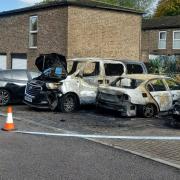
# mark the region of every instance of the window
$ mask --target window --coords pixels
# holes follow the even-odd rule
[[[83,77],[91,76],[95,76],[99,75],[99,62],[94,62],[92,63],[87,63],[84,68],[83,73]]]
[[[159,41],[158,48],[161,49],[166,49],[166,31],[160,31],[159,34]]]
[[[158,79],[156,80],[155,80],[149,81],[151,82],[147,85],[147,89],[151,92],[156,91],[166,91],[166,88],[162,80]]]
[[[143,73],[143,69],[141,65],[135,64],[127,64],[127,73],[130,74],[142,74]]]
[[[30,24],[29,39],[29,47],[32,48],[36,48],[37,46],[37,39],[38,25],[38,17],[36,16],[31,16],[30,19]]]
[[[105,70],[106,77],[107,76],[121,76],[124,72],[124,66],[121,64],[114,64],[106,63],[104,64]]]
[[[111,83],[111,87],[112,86],[123,88],[134,89],[138,87],[143,81],[141,80],[126,78],[117,78],[116,80]]]
[[[174,31],[173,34],[173,49],[180,49],[180,31]]]
[[[28,80],[27,76],[27,72],[25,71],[20,71],[18,70],[16,71],[17,70],[11,72],[12,76],[12,78],[13,80],[26,81]]]

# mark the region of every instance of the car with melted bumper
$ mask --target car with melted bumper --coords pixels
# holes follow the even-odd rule
[[[133,74],[129,75],[124,75],[118,78],[109,85],[103,85],[99,86],[97,96],[97,108],[103,108],[115,110],[121,112],[121,116],[135,116],[139,113],[145,117],[152,117],[160,112],[163,112],[172,110],[174,102],[176,102],[180,97],[180,83],[169,77],[162,76],[158,75],[154,75],[146,74],[147,75],[139,74]]]

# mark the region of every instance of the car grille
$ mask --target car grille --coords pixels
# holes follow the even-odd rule
[[[33,96],[35,96],[39,94],[42,89],[42,87],[37,85],[28,83],[26,87],[26,94]]]

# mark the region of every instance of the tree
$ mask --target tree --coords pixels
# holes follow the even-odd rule
[[[169,16],[180,15],[180,0],[160,0],[157,6],[157,8],[155,12],[154,17],[167,16]]]

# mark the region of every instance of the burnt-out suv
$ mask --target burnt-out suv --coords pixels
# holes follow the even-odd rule
[[[96,99],[97,89],[100,84],[108,84],[118,77],[128,72],[126,64],[122,62],[109,59],[91,58],[81,58],[71,59],[66,62],[64,56],[56,54],[51,54],[40,56],[36,61],[36,65],[42,73],[39,77],[34,79],[28,83],[25,91],[24,102],[28,105],[32,107],[41,108],[49,108],[53,110],[58,108],[63,112],[71,112],[77,109],[82,104],[96,104]],[[133,64],[139,68],[135,68],[131,67],[134,71],[138,70],[139,73],[147,73],[147,70],[144,64],[141,62],[129,61],[133,67]]]

